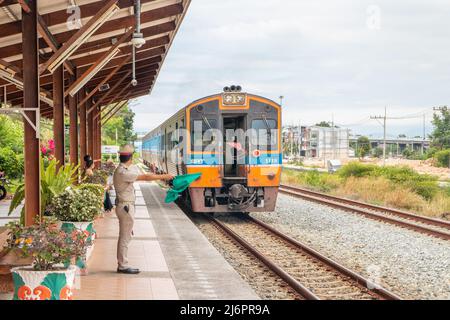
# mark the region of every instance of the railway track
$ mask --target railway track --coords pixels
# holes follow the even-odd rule
[[[282,185],[279,189],[281,193],[326,205],[336,208],[356,213],[372,219],[392,224],[400,227],[405,228],[446,240],[450,240],[450,222],[417,215],[403,211],[370,204],[345,198],[338,197],[318,192],[292,186]]]
[[[208,215],[211,222],[227,237],[231,239],[249,252],[286,283],[302,297],[309,300],[336,299],[398,300],[400,297],[374,284],[369,280],[326,257],[304,244],[282,233],[263,222],[246,215],[231,216],[231,221],[222,221]]]

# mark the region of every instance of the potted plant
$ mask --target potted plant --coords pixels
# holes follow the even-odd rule
[[[84,233],[74,230],[69,238],[68,236],[57,227],[51,219],[45,219],[41,223],[26,227],[21,226],[19,222],[12,222],[8,224],[9,236],[7,243],[8,248],[23,258],[31,257],[33,261],[31,266],[12,268],[11,270],[13,278],[14,288],[14,300],[72,300],[72,289],[77,269],[69,264],[75,257],[84,255],[89,244],[87,237]]]
[[[92,252],[95,236],[95,231],[93,223],[95,219],[101,212],[103,201],[103,187],[95,185],[82,185],[76,188],[69,188],[53,198],[52,202],[49,208],[52,215],[59,220],[60,229],[70,237],[74,229],[82,232],[87,236],[87,240],[91,243],[86,254],[77,258],[76,264],[84,273],[86,270],[86,262]]]

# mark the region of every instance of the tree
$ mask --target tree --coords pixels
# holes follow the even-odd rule
[[[329,128],[331,127],[330,123],[325,121],[321,121],[321,122],[316,124],[315,126],[320,127],[325,127]]]
[[[135,115],[134,112],[130,110],[128,106],[124,107],[124,108],[108,121],[108,122],[102,129],[102,144],[107,145],[119,145],[132,144],[137,138],[137,137],[133,130],[134,118]]]
[[[374,149],[373,152],[373,156],[377,158],[381,158],[383,155],[383,149],[379,147],[378,147]]]
[[[6,115],[0,115],[0,148],[7,147],[14,151],[17,155],[23,153],[24,142],[23,129],[23,123],[19,120]]]
[[[360,158],[364,158],[370,152],[371,148],[371,146],[369,138],[364,136],[362,136],[357,139],[357,148],[356,152],[358,157]]]
[[[431,146],[436,148],[440,150],[450,148],[450,111],[445,107],[440,109],[440,114],[434,114],[432,122],[434,129],[430,136],[431,140]]]

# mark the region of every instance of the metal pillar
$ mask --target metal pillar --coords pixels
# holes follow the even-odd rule
[[[37,24],[38,18],[37,1],[33,0],[27,2],[30,9],[28,13],[22,9],[22,37],[23,59],[24,72],[23,73],[23,108],[39,108],[39,89],[40,91],[38,69],[39,65],[38,58],[38,37]],[[41,214],[40,201],[40,142],[32,125],[24,120],[24,131],[25,147],[24,149],[25,163],[25,225],[29,226],[35,223],[35,218]],[[38,120],[36,112],[31,111],[27,111],[26,114],[29,119],[36,124]]]
[[[53,122],[54,120],[53,128],[55,147],[55,157],[59,164],[58,166],[63,166],[65,162],[64,133],[65,129],[64,124],[64,72],[62,65],[56,69],[53,74],[53,104],[54,102],[53,111]]]
[[[69,95],[68,99],[69,107],[69,113],[70,127],[69,131],[70,143],[70,163],[75,166],[77,166],[79,162],[78,151],[78,121],[77,98],[77,94],[73,97]],[[70,76],[70,82],[71,84],[75,82],[76,78],[75,76]]]
[[[83,169],[84,167],[84,158],[87,153],[87,124],[86,107],[86,103],[79,106],[80,127],[79,128],[80,150],[80,164]],[[86,93],[84,88],[79,91],[79,99],[80,101],[84,99]]]

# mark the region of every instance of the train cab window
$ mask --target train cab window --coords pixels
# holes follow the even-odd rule
[[[204,118],[201,120],[193,120],[191,124],[191,147],[192,151],[205,151],[206,148],[210,146],[218,143],[215,136],[211,130],[218,129],[217,119],[210,119]]]
[[[256,119],[252,121],[252,129],[256,130],[258,137],[258,149],[262,148],[262,143],[261,139],[267,139],[266,146],[267,144],[267,152],[278,148],[278,134],[277,121],[273,119]]]

